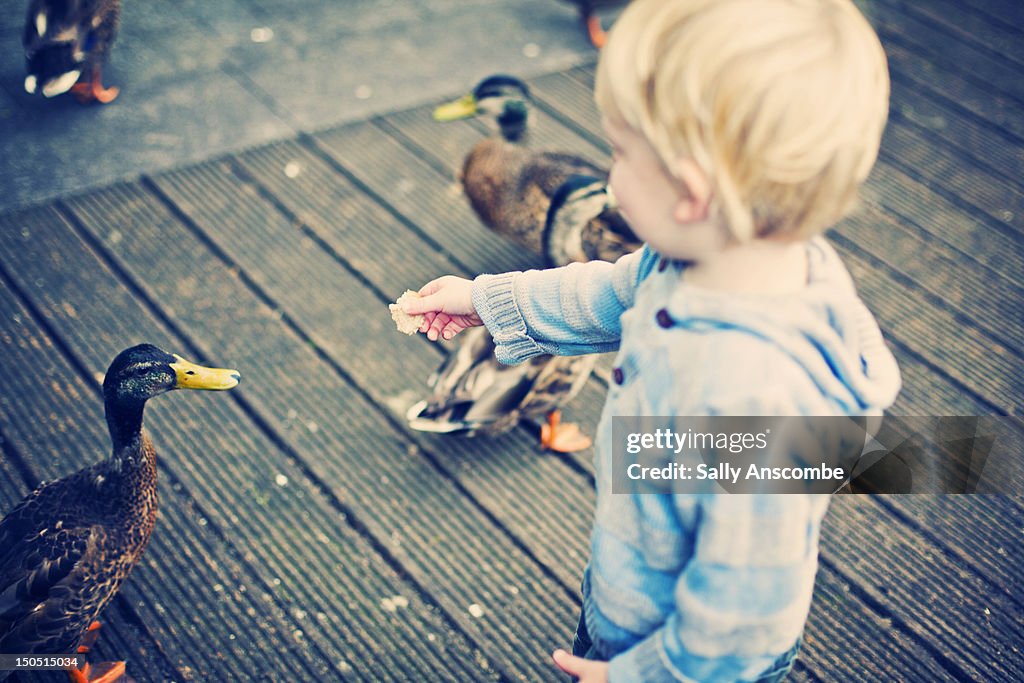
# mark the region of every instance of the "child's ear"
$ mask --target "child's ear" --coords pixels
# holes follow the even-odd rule
[[[689,223],[706,220],[708,214],[712,189],[707,177],[703,170],[690,158],[682,158],[677,161],[676,168],[676,175],[683,185],[684,192],[677,203],[673,216],[676,221],[682,223]]]

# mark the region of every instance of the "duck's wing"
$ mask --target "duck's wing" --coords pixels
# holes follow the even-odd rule
[[[105,55],[117,32],[120,13],[120,0],[65,0],[57,3],[52,0],[33,0],[29,6],[22,38],[23,47],[29,55],[54,45],[68,45],[87,54]]]
[[[412,407],[406,415],[413,429],[442,433],[461,432],[499,433],[515,426],[519,419],[522,401],[532,390],[537,377],[551,356],[541,356],[514,366],[499,363],[494,354],[494,343],[485,327],[477,327],[462,333],[463,340],[458,349],[447,358],[431,380],[432,394]]]
[[[470,205],[483,224],[498,234],[520,244],[535,253],[543,254],[543,233],[546,220],[553,198],[561,185],[570,177],[577,175],[606,178],[607,172],[577,156],[555,152],[535,151],[498,139],[491,138],[479,142],[467,156],[461,174],[462,185]]]
[[[599,357],[596,353],[578,356],[560,356],[544,357],[549,359],[541,368],[529,392],[521,401],[521,410],[524,416],[538,417],[560,408],[578,394],[590,376]]]
[[[0,652],[70,654],[103,601],[103,583],[88,575],[104,544],[106,533],[101,526],[56,526],[32,509],[31,497],[0,522]]]

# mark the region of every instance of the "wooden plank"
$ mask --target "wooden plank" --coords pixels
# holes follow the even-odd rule
[[[897,122],[887,127],[880,156],[925,184],[937,194],[942,195],[961,208],[961,212],[967,215],[988,216],[994,223],[1024,234],[1024,195],[1015,184],[986,170],[966,162],[962,155],[942,144],[936,144],[935,139],[927,140],[914,130]]]
[[[914,49],[893,41],[883,41],[888,59],[894,94],[899,96],[901,84],[912,83],[929,90],[939,97],[948,100],[954,108],[971,113],[977,120],[1005,130],[1018,142],[1024,135],[1024,123],[1019,115],[1020,103],[1010,97],[983,90],[973,81],[961,74],[951,71],[922,58]]]
[[[1024,498],[1019,495],[917,495],[901,496],[891,495],[875,497],[883,506],[899,515],[898,523],[909,525],[940,547],[945,549],[951,563],[974,568],[991,583],[987,593],[999,595],[1017,603],[1024,609],[1024,566],[1011,558],[1021,550],[1021,530],[1019,522]],[[952,543],[945,539],[956,539]]]
[[[311,239],[353,271],[371,283],[391,302],[410,286],[415,287],[443,274],[455,272],[457,267],[438,245],[411,234],[410,229],[352,185],[346,178],[333,170],[315,153],[295,142],[284,142],[247,152],[222,164],[222,168],[210,169],[209,176],[213,181],[238,169],[245,189],[254,194],[260,193],[292,219],[299,239],[312,249]],[[410,254],[403,244],[411,239],[417,243],[417,259],[402,261]],[[284,173],[284,168],[303,177],[292,179]],[[394,268],[396,263],[404,263],[401,269]]]
[[[962,157],[965,165],[981,167],[994,173],[1004,183],[1014,183],[1024,168],[1021,139],[993,124],[980,119],[970,111],[908,78],[896,78],[893,84],[893,93],[890,101],[889,126],[897,125],[916,130],[928,144],[954,149],[957,156]]]
[[[294,241],[287,217],[275,216],[274,208],[253,202],[230,176],[218,176],[215,168],[207,166],[157,177],[156,183],[179,208],[227,252],[244,273],[257,272],[268,294],[342,371],[363,389],[379,409],[390,412],[397,423],[404,424],[404,410],[425,390],[425,380],[439,361],[436,346],[419,337],[406,337],[395,332],[378,292],[323,253],[303,249]],[[588,520],[584,511],[593,505],[592,493],[580,477],[572,479],[580,484],[569,496],[562,493],[567,473],[552,456],[538,453],[533,439],[521,430],[503,437],[467,439],[407,432],[407,436],[443,467],[562,581],[569,594],[575,594],[585,556]],[[267,178],[269,168],[256,156],[248,156],[247,167],[256,177]],[[410,262],[421,248],[411,237],[398,243],[408,250],[397,262]],[[314,183],[319,175],[311,164],[306,180]],[[354,318],[367,319],[357,327],[349,323]],[[299,198],[313,193],[299,190]],[[375,343],[365,344],[368,333]],[[375,309],[380,315],[366,316]]]
[[[197,394],[176,402],[172,420],[155,405],[146,418],[165,470],[164,533],[156,532],[141,575],[153,582],[132,599],[180,669],[201,680],[223,680],[242,671],[265,670],[273,677],[407,678],[415,671],[431,670],[437,679],[492,678],[493,670],[414,585],[378,556],[380,548],[352,530],[344,507],[325,494],[301,464],[282,456],[277,443],[252,424],[245,402]],[[41,210],[34,220],[5,221],[0,259],[9,273],[12,256],[31,259],[31,266],[18,269],[17,278],[89,372],[102,372],[113,350],[141,337],[183,352],[187,343],[150,316],[56,214]],[[87,402],[70,400],[51,411],[93,437],[91,452],[107,448],[99,399]],[[222,326],[216,289],[200,287],[194,277],[203,273],[202,265],[185,257],[190,276],[173,281],[174,288],[198,290],[201,301],[193,313]],[[61,438],[44,420],[20,420],[20,424],[41,425],[35,440]],[[130,224],[114,220],[102,232],[104,240],[115,241]],[[403,595],[407,607],[389,611],[381,600]],[[15,363],[16,368],[46,367],[40,361]],[[265,308],[249,315],[275,320]],[[18,402],[27,408],[51,410],[35,402]],[[286,365],[273,371],[287,377],[287,358],[277,355]],[[409,658],[394,659],[394,650],[410,653]],[[241,328],[247,323],[241,315],[231,321]],[[253,641],[267,644],[251,655]],[[217,357],[232,362],[231,350]]]
[[[879,3],[874,3],[868,16],[884,45],[898,44],[912,51],[920,61],[926,61],[945,72],[959,75],[982,91],[997,97],[1004,96],[1019,103],[1024,101],[1024,81],[1019,76],[1019,70],[1005,60],[950,37],[937,34],[934,27],[908,14],[901,14]]]
[[[937,40],[949,36],[980,51],[990,53],[996,58],[1024,67],[1024,52],[1021,48],[1022,35],[1020,30],[1015,31],[1006,26],[991,21],[971,6],[978,3],[963,3],[952,0],[931,0],[925,4],[906,0],[884,0],[886,5],[902,15],[912,16],[935,31]],[[1005,12],[1005,5],[999,9]]]
[[[317,135],[316,141],[327,153],[378,197],[390,197],[396,211],[407,217],[435,242],[443,244],[465,271],[474,273],[499,272],[527,267],[543,267],[540,257],[525,252],[522,248],[495,235],[480,224],[456,184],[441,190],[435,182],[425,182],[437,178],[436,171],[425,162],[412,155],[404,155],[402,145],[372,124],[356,124]]]
[[[480,127],[465,119],[441,123],[434,121],[431,114],[436,104],[423,106],[391,113],[385,116],[375,118],[372,123],[383,130],[403,148],[437,170],[446,181],[446,185],[455,186],[452,192],[460,197],[459,201],[468,206],[459,186],[459,179],[467,153],[484,135]]]
[[[887,413],[895,415],[978,415],[991,414],[993,409],[992,404],[984,402],[950,381],[943,373],[941,369],[923,360],[918,352],[901,343],[893,343],[890,338],[888,346],[896,358],[901,373],[902,387],[895,403]]]
[[[603,161],[610,161],[611,149],[603,133],[600,113],[594,101],[592,68],[582,67],[569,72],[560,72],[544,75],[530,81],[530,87],[536,96],[540,107],[561,123],[586,138],[601,150]],[[580,75],[587,79],[584,83],[580,81]]]
[[[1020,604],[995,590],[990,579],[964,566],[954,565],[942,551],[905,527],[895,534],[891,515],[868,496],[836,496],[822,534],[822,558],[840,575],[863,591],[863,597],[884,610],[883,615],[898,620],[921,641],[930,645],[929,650],[962,679],[975,680],[1019,680],[1024,673],[1024,659],[1019,656]]]
[[[1024,383],[1019,358],[980,332],[973,322],[949,312],[941,302],[923,293],[912,281],[896,272],[887,272],[883,265],[865,254],[858,248],[845,247],[841,250],[845,262],[856,282],[861,296],[874,313],[887,336],[904,344],[953,379],[1006,414],[1014,414],[1020,410],[1020,397],[1024,395]]]
[[[1024,34],[1021,28],[1024,24],[1024,7],[1015,0],[979,0],[968,5],[969,9],[984,16],[994,24],[1005,27],[1012,31]]]
[[[883,159],[874,168],[862,191],[863,203],[876,205],[882,212],[894,214],[899,225],[912,230],[926,239],[938,239],[954,248],[965,257],[986,267],[992,276],[1010,280],[1019,284],[1024,268],[1024,245],[1012,231],[1003,229],[985,217],[966,217],[961,208],[945,197],[938,195],[923,183],[910,177]]]
[[[121,186],[74,201],[73,208],[86,230],[101,240],[115,225],[124,235],[116,244],[106,243],[136,287],[191,334],[198,347],[219,349],[249,377],[244,392],[248,412],[270,428],[321,488],[346,505],[350,518],[399,564],[491,658],[514,677],[541,679],[551,676],[546,652],[567,637],[578,608],[561,587],[538,568],[491,519],[402,434],[393,420],[346,380],[343,371],[290,325],[282,325],[245,273],[232,273],[209,249],[207,240],[224,238],[216,231],[199,239],[160,203],[136,186]],[[349,327],[343,339],[359,339],[346,352],[362,345],[378,355],[373,370],[406,363],[386,351],[389,340],[399,338],[383,315],[366,315],[368,307],[359,307],[356,317],[344,313],[350,291],[341,302],[305,289],[305,298],[332,307],[327,317]],[[254,226],[278,219],[273,214],[239,224],[245,238],[218,246],[218,251],[243,242],[257,242]],[[322,276],[308,266],[296,278],[313,283]],[[201,274],[202,287],[189,291],[180,281]],[[290,259],[292,255],[268,253],[265,260]]]
[[[883,681],[897,679],[908,682],[953,681],[959,680],[938,662],[921,641],[890,617],[879,615],[864,601],[853,586],[836,575],[826,561],[819,568],[815,584],[815,591],[800,657],[811,671],[826,681],[844,680]]]
[[[944,304],[951,313],[967,320],[1008,350],[1002,354],[1019,358],[1024,340],[1024,322],[1008,313],[1014,302],[1024,300],[1024,286],[1007,278],[998,277],[986,269],[970,263],[960,254],[940,242],[925,239],[907,230],[900,230],[898,221],[873,206],[865,206],[863,210],[843,221],[829,235],[835,242],[849,249],[861,250],[885,265],[889,271],[900,274]]]

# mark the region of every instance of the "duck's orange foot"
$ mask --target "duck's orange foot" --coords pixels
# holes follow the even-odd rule
[[[553,410],[548,414],[547,423],[541,426],[541,445],[543,449],[566,453],[583,450],[591,446],[592,440],[582,433],[578,425],[570,423],[561,423],[561,413],[557,410]]]
[[[80,654],[84,654],[88,652],[98,639],[101,626],[101,622],[97,620],[91,623],[83,636],[77,651]]]
[[[119,88],[115,87],[104,88],[100,80],[96,78],[90,81],[77,83],[71,88],[70,92],[75,95],[79,102],[86,104],[93,102],[97,102],[101,104],[106,104],[111,102],[119,95]]]
[[[599,18],[592,14],[584,17],[585,24],[590,41],[595,48],[599,50],[603,48],[607,40],[607,35],[601,25]]]
[[[71,683],[129,683],[133,680],[126,675],[126,664],[123,660],[114,662],[104,662],[94,665],[87,663],[80,669],[72,669],[67,672]]]

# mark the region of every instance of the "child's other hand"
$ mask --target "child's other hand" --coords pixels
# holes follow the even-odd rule
[[[424,314],[425,319],[418,330],[427,334],[428,339],[435,341],[439,338],[450,339],[466,328],[483,325],[473,305],[471,295],[472,281],[455,276],[443,276],[424,285],[418,292],[421,298],[402,303],[402,310],[410,315]]]
[[[573,656],[564,650],[558,649],[552,655],[554,662],[563,672],[578,678],[579,683],[608,683],[608,661],[595,661]]]

